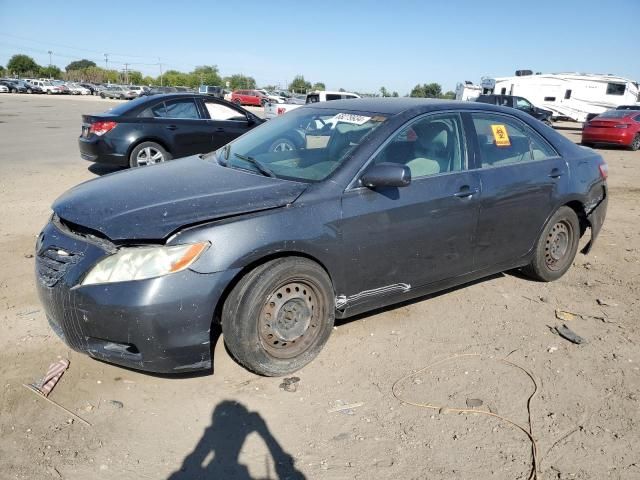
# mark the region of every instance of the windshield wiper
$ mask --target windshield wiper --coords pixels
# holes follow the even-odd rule
[[[250,156],[241,155],[241,154],[234,152],[234,156],[250,163],[256,167],[262,174],[269,177],[276,178],[276,175],[267,167],[259,161],[254,158]]]

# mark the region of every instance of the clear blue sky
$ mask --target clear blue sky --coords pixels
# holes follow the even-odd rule
[[[640,12],[640,0],[618,0],[612,3],[600,0],[474,1],[326,1],[219,2],[215,1],[81,0],[0,0],[0,63],[5,65],[13,53],[27,53],[43,66],[49,63],[48,49],[53,51],[53,63],[62,68],[74,59],[89,58],[104,67],[104,52],[109,53],[110,67],[123,68],[124,62],[146,74],[158,75],[158,57],[167,69],[189,70],[196,65],[216,64],[223,75],[241,73],[253,76],[260,85],[288,82],[298,73],[312,82],[323,81],[329,89],[376,91],[382,86],[405,95],[417,83],[439,82],[447,91],[463,79],[478,82],[483,75],[506,76],[521,68],[544,72],[575,71],[616,74],[640,81],[640,63],[637,52]]]

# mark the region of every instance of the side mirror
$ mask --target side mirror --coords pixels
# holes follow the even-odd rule
[[[362,176],[360,180],[363,186],[370,188],[383,187],[401,187],[408,186],[411,182],[411,171],[407,166],[393,163],[380,163],[368,168]]]

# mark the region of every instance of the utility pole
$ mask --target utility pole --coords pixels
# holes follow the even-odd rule
[[[48,52],[50,58],[49,65],[49,79],[51,79],[51,75],[52,57],[52,53],[53,53],[50,49]]]
[[[160,78],[161,86],[163,86],[163,78],[162,65],[160,57],[158,57],[158,63],[160,71]]]
[[[129,85],[128,68],[128,63],[123,64],[125,65],[125,84]]]
[[[104,53],[105,63],[105,69],[108,70],[108,55],[109,55],[108,53]]]

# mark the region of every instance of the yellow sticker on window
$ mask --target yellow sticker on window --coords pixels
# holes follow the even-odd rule
[[[506,126],[501,124],[492,124],[491,127],[493,134],[496,146],[500,147],[511,146],[510,140],[508,134]]]

